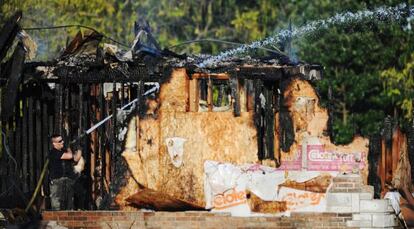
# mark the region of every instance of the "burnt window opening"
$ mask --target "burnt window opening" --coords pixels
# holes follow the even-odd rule
[[[215,79],[203,78],[198,80],[198,111],[201,112],[213,111],[214,112],[226,112],[232,110],[232,99],[230,85],[229,80],[225,79]]]
[[[254,117],[258,135],[257,139],[258,147],[258,156],[259,160],[270,159],[276,161],[276,166],[280,166],[280,158],[279,149],[275,149],[275,117],[276,113],[280,111],[279,104],[280,106],[280,96],[278,90],[278,85],[275,81],[270,81],[254,80],[254,89],[255,93],[254,100],[254,106],[255,112]]]
[[[213,111],[221,112],[226,111],[231,111],[231,91],[230,87],[229,82],[228,80],[212,80],[212,89],[213,95],[212,93],[213,99],[212,97],[213,107]]]
[[[208,79],[199,79],[198,82],[199,94],[198,107],[199,105],[198,110],[200,112],[204,112],[209,110],[208,107],[208,92],[209,88],[208,83]]]

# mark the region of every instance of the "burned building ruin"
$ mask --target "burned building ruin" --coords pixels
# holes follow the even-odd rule
[[[3,202],[5,207],[26,207],[29,194],[35,191],[50,147],[49,136],[53,133],[59,133],[73,143],[70,147],[82,149],[86,162],[86,168],[80,181],[85,189],[80,193],[78,209],[93,210],[103,209],[133,211],[140,208],[160,210],[212,210],[238,212],[232,208],[239,206],[248,206],[248,212],[265,213],[277,213],[305,210],[319,212],[334,210],[327,202],[329,190],[372,194],[379,198],[396,176],[406,174],[413,159],[412,129],[407,136],[394,127],[383,135],[370,139],[357,135],[349,145],[336,145],[331,142],[328,109],[321,106],[313,83],[322,77],[322,66],[303,63],[291,63],[284,58],[236,57],[202,69],[197,64],[204,56],[186,56],[144,45],[135,47],[130,57],[120,54],[113,45],[101,44],[102,36],[94,32],[78,34],[58,59],[42,62],[24,61],[27,49],[22,41],[17,44],[12,55],[1,66],[2,111],[1,118],[3,152],[0,182],[1,198],[13,198],[13,202]],[[5,58],[7,52],[19,30],[18,15],[4,26],[0,37],[1,59]],[[49,208],[47,177],[43,182],[43,197],[34,205],[36,210]],[[339,185],[344,174],[360,177],[359,184],[351,188]],[[235,182],[245,176],[242,187]],[[402,160],[406,161],[403,168],[397,164]],[[266,193],[267,184],[273,190]],[[103,120],[107,121],[96,127]]]

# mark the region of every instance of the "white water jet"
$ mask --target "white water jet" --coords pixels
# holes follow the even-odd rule
[[[292,30],[282,30],[277,34],[264,39],[263,40],[255,41],[250,44],[240,46],[240,47],[223,52],[215,56],[210,57],[197,64],[198,67],[203,68],[210,67],[233,56],[249,52],[254,49],[260,48],[272,44],[276,44],[289,38],[293,38],[310,34],[322,29],[326,29],[338,25],[342,25],[350,23],[358,23],[364,21],[368,21],[379,22],[388,20],[397,21],[410,17],[414,15],[414,7],[409,8],[407,13],[407,7],[405,2],[394,7],[384,6],[371,10],[363,10],[353,13],[351,12],[339,13],[327,19],[313,21],[301,27],[295,28]]]

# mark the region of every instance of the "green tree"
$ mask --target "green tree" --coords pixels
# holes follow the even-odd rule
[[[380,77],[383,70],[390,68],[398,68],[402,67],[413,50],[412,39],[412,31],[406,29],[406,20],[401,23],[378,23],[369,21],[357,24],[346,24],[327,30],[323,30],[298,41],[301,57],[308,62],[318,62],[325,67],[324,79],[317,84],[324,103],[332,103],[334,110],[334,135],[336,142],[342,144],[351,141],[355,133],[367,136],[379,131],[383,120],[386,114],[393,114],[393,100],[388,96]],[[350,10],[355,11],[359,9],[370,8],[382,5],[384,2],[370,1],[357,2],[353,1],[341,1],[341,3],[332,1],[317,1],[307,7],[305,18],[327,17],[339,11]],[[332,101],[327,101],[328,87],[332,87]],[[390,5],[397,4],[394,0]]]
[[[409,120],[413,120],[413,113],[414,91],[414,52],[409,61],[404,65],[403,69],[399,70],[394,67],[388,69],[383,71],[381,75],[381,78],[383,81],[385,92],[387,97],[391,98],[392,103],[396,110],[400,110],[403,114],[405,119]]]

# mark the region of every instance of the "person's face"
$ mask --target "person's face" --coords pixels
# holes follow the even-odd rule
[[[60,136],[56,137],[52,139],[52,144],[55,149],[60,150],[64,147],[64,142],[62,137]]]

